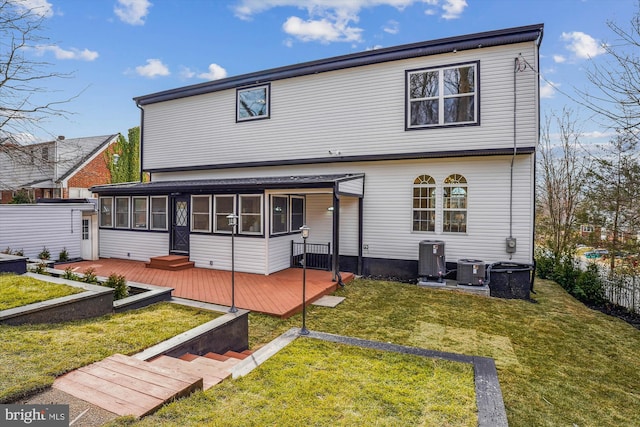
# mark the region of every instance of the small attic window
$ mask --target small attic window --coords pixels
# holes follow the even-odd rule
[[[237,97],[236,122],[252,120],[270,118],[270,84],[257,86],[237,90]]]

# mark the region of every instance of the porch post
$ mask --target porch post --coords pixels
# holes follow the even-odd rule
[[[333,271],[332,276],[332,280],[336,282],[339,272],[339,238],[340,234],[339,231],[340,209],[340,201],[337,195],[337,188],[334,188],[333,197],[333,243],[332,269]]]

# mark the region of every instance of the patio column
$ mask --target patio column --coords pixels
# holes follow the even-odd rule
[[[340,232],[339,234],[340,211],[340,201],[337,195],[336,188],[334,188],[333,195],[333,244],[332,267],[332,280],[337,281],[340,266],[339,265],[339,240]]]

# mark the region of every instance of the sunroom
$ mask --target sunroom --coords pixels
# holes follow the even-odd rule
[[[267,275],[287,268],[299,266],[303,243],[300,228],[304,224],[311,229],[306,245],[308,256],[307,267],[332,270],[334,279],[339,278],[339,270],[360,273],[362,264],[362,238],[364,174],[345,174],[158,181],[143,183],[131,183],[96,186],[90,190],[99,195],[99,252],[101,258],[116,258],[147,261],[154,257],[172,254],[188,256],[196,267],[226,270],[232,269],[232,242],[234,246],[234,267],[236,271]]]

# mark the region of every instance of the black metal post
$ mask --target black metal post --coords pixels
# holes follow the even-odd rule
[[[302,327],[300,331],[301,336],[310,334],[306,327],[306,279],[307,257],[307,239],[309,235],[309,228],[304,224],[300,229],[302,233],[303,243],[303,278],[302,301]]]

